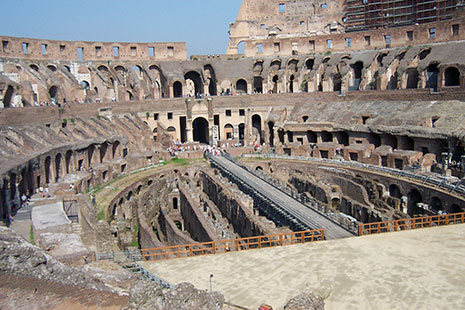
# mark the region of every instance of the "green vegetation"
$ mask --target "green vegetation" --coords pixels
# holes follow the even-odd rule
[[[63,119],[62,121],[62,125],[64,128],[67,124],[67,119]]]
[[[105,214],[104,209],[101,209],[97,215],[97,219],[98,221],[106,219],[105,218]]]
[[[71,123],[72,124],[74,125],[75,121],[75,120],[76,119],[72,118],[70,119]]]
[[[30,242],[31,244],[35,245],[35,242],[33,230],[33,226],[31,223],[30,228],[29,234]]]
[[[326,53],[325,51],[325,55],[331,55],[331,51],[327,51]]]
[[[177,165],[184,166],[188,165],[190,163],[186,160],[188,159],[180,158],[173,158],[171,162],[172,163]]]
[[[131,247],[135,247],[139,248],[140,247],[138,239],[139,235],[139,229],[138,225],[133,226],[134,236],[133,240],[134,239],[131,243],[130,245]]]
[[[146,112],[146,119],[149,119],[150,113],[148,112]]]

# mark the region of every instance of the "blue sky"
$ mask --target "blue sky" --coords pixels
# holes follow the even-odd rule
[[[169,1],[157,0],[9,0],[2,3],[2,16],[0,20],[0,35],[63,40],[70,40],[132,42],[153,42],[186,41],[189,55],[196,54],[224,54],[227,48],[229,23],[235,21],[242,0],[173,0]]]

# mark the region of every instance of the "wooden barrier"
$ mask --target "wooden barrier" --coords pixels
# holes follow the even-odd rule
[[[359,236],[373,234],[406,230],[437,226],[455,224],[465,223],[465,213],[456,213],[454,214],[448,214],[414,218],[380,222],[363,224],[359,224]]]
[[[324,229],[313,230],[269,235],[227,240],[172,246],[162,247],[150,249],[142,249],[142,256],[144,260],[161,260],[197,256],[222,253],[264,248],[296,244],[300,244],[324,240]]]

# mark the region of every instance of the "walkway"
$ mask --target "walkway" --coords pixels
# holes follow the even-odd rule
[[[219,156],[211,156],[211,160],[215,162],[217,165],[233,174],[248,186],[269,199],[281,209],[284,210],[296,220],[310,229],[325,229],[325,233],[326,239],[334,239],[352,237],[353,234],[325,217],[319,213],[309,208],[268,183],[262,180],[249,172],[223,157]]]
[[[224,254],[154,262],[140,262],[146,269],[175,285],[181,282],[190,282],[200,289],[209,289],[210,274],[212,274],[212,289],[224,294],[226,301],[256,310],[261,303],[268,303],[275,309],[282,309],[287,300],[305,291],[311,291],[329,296],[324,309],[463,309],[465,304],[465,279],[463,275],[465,271],[465,224],[454,225],[335,240],[298,245]]]

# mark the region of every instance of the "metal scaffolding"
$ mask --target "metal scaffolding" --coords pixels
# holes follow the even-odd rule
[[[376,28],[392,27],[437,21],[451,18],[454,11],[460,7],[463,7],[463,1],[453,0],[346,0],[346,7],[344,21],[346,31],[358,31]]]

